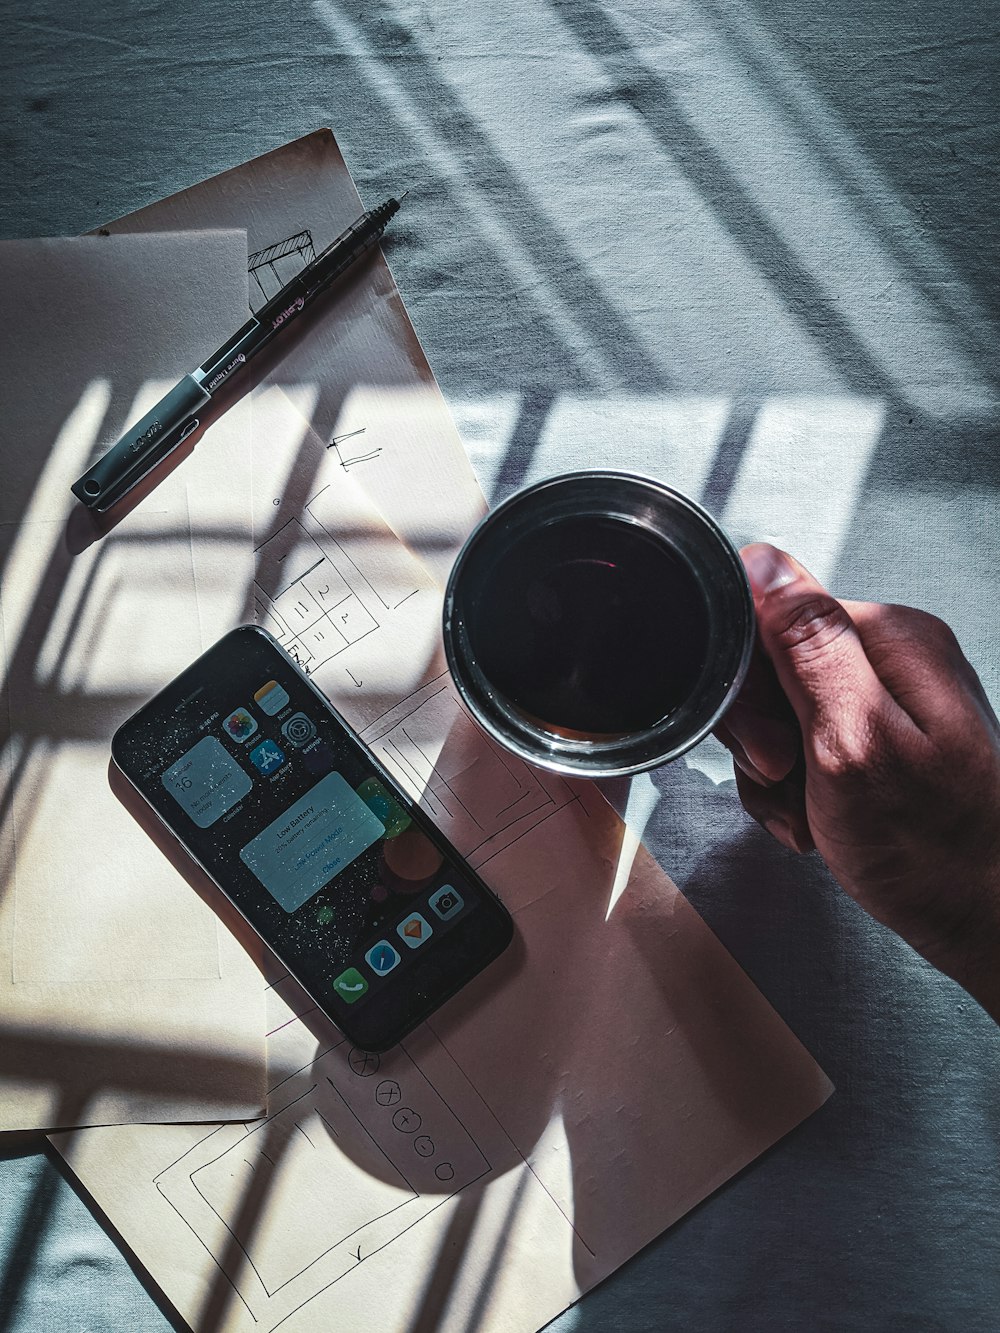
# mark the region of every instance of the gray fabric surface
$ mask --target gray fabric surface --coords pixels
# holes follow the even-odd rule
[[[714,3],[583,0],[269,4],[190,0],[72,7],[40,0],[30,8],[6,4],[2,61],[2,235],[75,234],[325,123],[333,128],[367,202],[411,186],[388,253],[399,285],[491,500],[502,498],[528,478],[565,467],[625,463],[702,496],[740,539],[770,535],[789,544],[842,594],[915,603],[947,617],[997,702],[996,329],[996,4]],[[613,792],[660,860],[835,1081],[838,1091],[824,1109],[553,1325],[569,1330],[679,1329],[994,1330],[1000,1322],[1000,1035],[978,1007],[847,901],[816,861],[789,856],[744,819],[716,748]],[[169,1326],[104,1231],[35,1145],[9,1147],[0,1163],[0,1330],[156,1330]]]

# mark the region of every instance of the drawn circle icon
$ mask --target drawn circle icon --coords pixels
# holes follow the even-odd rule
[[[297,748],[305,746],[316,734],[316,726],[305,713],[297,712],[290,717],[282,726],[281,730],[282,734],[289,744]]]
[[[409,1107],[402,1107],[393,1114],[393,1125],[399,1132],[408,1134],[415,1133],[421,1126],[421,1117]]]
[[[394,1105],[400,1101],[401,1093],[398,1083],[393,1080],[384,1080],[376,1087],[375,1098],[378,1104],[384,1106]]]
[[[433,1141],[428,1135],[420,1135],[414,1139],[413,1147],[419,1156],[426,1158],[432,1156],[435,1150]]]
[[[436,1178],[443,1182],[451,1181],[454,1178],[455,1172],[453,1165],[449,1162],[442,1162],[435,1167],[435,1173]]]
[[[354,1073],[361,1077],[369,1077],[379,1070],[380,1064],[379,1055],[356,1048],[351,1051],[349,1059],[350,1066]]]

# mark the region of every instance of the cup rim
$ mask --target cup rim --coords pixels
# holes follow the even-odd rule
[[[720,524],[699,502],[657,478],[623,469],[591,468],[558,473],[542,478],[507,497],[478,521],[459,550],[447,579],[443,608],[443,642],[449,673],[462,700],[480,727],[503,748],[532,764],[569,777],[606,778],[627,776],[654,769],[676,759],[707,738],[738,694],[748,670],[755,639],[755,619],[752,591],[737,548]],[[472,553],[489,537],[510,511],[532,501],[542,491],[598,481],[616,481],[654,493],[684,507],[697,522],[704,526],[730,561],[739,587],[746,620],[743,648],[736,671],[715,709],[694,731],[656,755],[629,762],[611,762],[609,741],[563,740],[557,750],[542,753],[520,739],[517,733],[501,727],[482,705],[467,677],[468,668],[456,645],[455,607],[457,583]],[[655,727],[630,734],[635,739],[655,734]],[[553,737],[553,733],[537,728],[538,737]]]

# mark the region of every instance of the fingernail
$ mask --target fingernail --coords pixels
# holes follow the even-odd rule
[[[785,821],[777,817],[773,817],[762,822],[764,827],[779,843],[794,853],[800,852],[791,828]]]
[[[731,750],[732,757],[735,764],[746,776],[757,784],[766,787],[771,785],[766,776],[751,763],[747,757],[736,750]]]
[[[761,597],[793,582],[799,577],[799,571],[786,554],[777,548],[765,543],[755,543],[744,548],[741,553],[742,559],[755,594]]]
[[[746,705],[739,704],[733,706],[726,715],[725,722],[732,736],[742,747],[750,763],[771,782],[779,782],[788,775],[798,756],[800,744],[800,734],[797,728],[782,719],[758,712]]]

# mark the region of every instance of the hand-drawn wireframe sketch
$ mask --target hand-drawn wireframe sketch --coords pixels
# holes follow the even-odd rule
[[[539,824],[580,798],[578,783],[533,767],[507,752],[477,727],[465,710],[447,673],[432,679],[362,731],[362,738],[407,790],[417,798],[436,823],[474,867],[481,869],[489,860]]]
[[[313,671],[352,644],[378,629],[379,621],[372,615],[356,588],[382,613],[391,610],[361,571],[357,568],[331,533],[323,545],[306,530],[299,518],[290,518],[281,530],[257,548],[258,570],[255,580],[256,602],[262,616],[270,616],[278,627],[277,636],[303,669]]]
[[[277,628],[276,636],[304,669],[311,673],[351,645],[377,630],[382,620],[420,590],[419,584],[400,592],[399,588],[380,590],[374,572],[370,578],[336,536],[336,528],[326,529],[315,513],[324,511],[322,492],[305,506],[305,513],[314,521],[311,533],[299,517],[293,517],[256,549],[255,603],[261,618],[271,617]]]
[[[352,1326],[398,1328],[423,1299],[422,1290],[438,1256],[455,1246],[453,1295],[461,1328],[490,1328],[487,1309],[496,1298],[516,1328],[532,1327],[572,1301],[574,1288],[565,1268],[574,1230],[446,1050],[426,1025],[392,1051],[380,1056],[351,1047],[285,974],[268,987],[269,1061],[273,1076],[268,1115],[260,1122],[206,1126],[129,1126],[121,1133],[59,1136],[57,1145],[84,1178],[109,1153],[95,1183],[128,1235],[129,1242],[193,1329],[240,1331]],[[532,1238],[528,1254],[539,1283],[524,1285],[523,1274],[492,1263],[510,1242],[515,1218]],[[481,1248],[466,1255],[461,1238],[474,1220]]]
[[[304,267],[316,258],[316,251],[310,230],[304,229],[248,255],[248,272],[250,280],[250,308],[254,313],[269,300]]]
[[[286,393],[274,387],[256,392],[253,399],[253,465],[256,537],[247,572],[251,590],[246,613],[270,631],[336,705],[345,701],[351,716],[378,716],[440,667],[435,658],[439,650],[437,627],[441,595],[425,569],[388,530],[365,491],[309,427]],[[299,498],[285,480],[290,466],[310,477],[311,489]]]
[[[454,553],[484,509],[483,495],[383,256],[377,250],[335,287],[313,311],[307,336],[276,340],[273,358],[255,368],[267,384],[312,394],[307,417],[331,459],[341,461],[336,473],[361,476],[376,507],[410,550],[415,551],[439,582],[445,581]],[[107,232],[209,230],[232,226],[245,229],[252,256],[252,306],[257,307],[356,219],[365,209],[331,133],[323,129],[107,225]],[[309,466],[293,456],[296,481],[309,476]],[[267,502],[284,494],[280,488],[271,492]],[[315,491],[315,477],[302,483]]]
[[[356,429],[334,436],[327,447],[334,450],[341,466],[344,470],[362,463],[371,462],[382,454],[382,446],[365,449],[364,444],[359,438],[367,433],[367,427],[360,427]],[[356,445],[347,447],[350,440],[358,441]]]
[[[270,1092],[268,1117],[251,1125],[233,1124],[211,1129],[153,1180],[157,1191],[219,1263],[235,1295],[255,1322],[273,1327],[474,1184],[488,1176],[493,1168],[460,1117],[402,1045],[382,1057],[353,1049],[342,1039],[305,1067],[285,1077]],[[267,1211],[259,1216],[239,1204],[251,1194],[267,1197]]]

